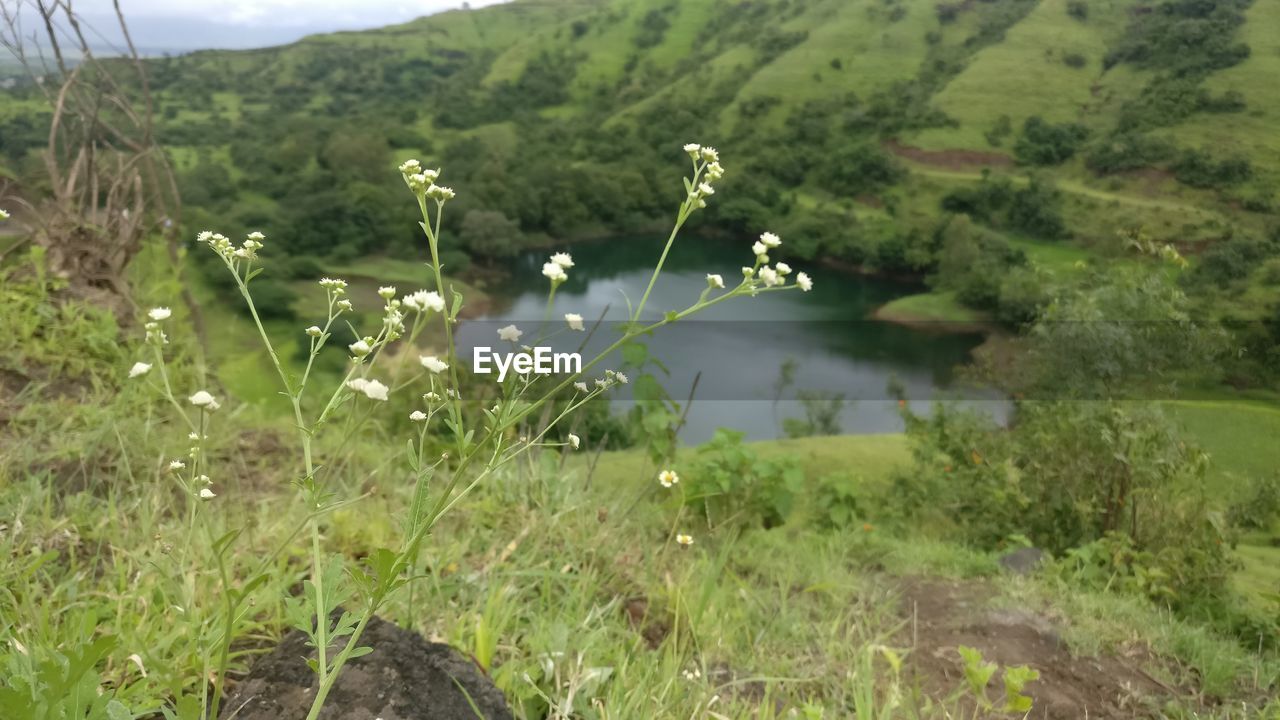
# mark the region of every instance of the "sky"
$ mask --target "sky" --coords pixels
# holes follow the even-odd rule
[[[177,52],[205,48],[248,48],[288,43],[313,33],[363,29],[401,23],[422,16],[462,7],[464,0],[119,0],[135,41],[144,52]],[[118,41],[111,0],[72,0],[72,7],[102,34],[105,43]],[[469,5],[474,8],[495,4],[504,0],[470,0]],[[0,4],[10,8],[33,0],[0,0]]]

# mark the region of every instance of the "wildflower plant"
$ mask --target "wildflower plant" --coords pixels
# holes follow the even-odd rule
[[[796,288],[807,292],[813,284],[803,272],[795,275],[785,263],[769,264],[769,253],[781,245],[779,236],[766,232],[757,240],[738,284],[728,286],[721,275],[708,274],[706,288],[686,308],[664,312],[656,321],[642,315],[680,230],[693,214],[706,207],[725,171],[714,148],[691,144],[684,146],[692,164],[675,222],[645,290],[613,343],[573,372],[556,376],[512,372],[498,382],[483,402],[464,403],[454,333],[465,297],[447,284],[441,259],[441,218],[455,191],[438,183],[442,172],[410,159],[398,168],[418,206],[429,255],[430,288],[400,294],[395,287],[383,286],[377,293],[384,303],[376,326],[360,330],[345,280],[321,278],[325,301],[314,323],[297,331],[307,339],[306,361],[300,373],[285,366],[254,302],[253,282],[264,270],[265,236],[254,232],[238,245],[219,233],[201,232],[197,241],[221,260],[246,306],[292,410],[299,458],[293,480],[306,507],[311,548],[310,575],[300,596],[286,599],[288,620],[308,635],[316,656],[308,661],[318,680],[308,719],[316,718],[346,663],[372,650],[359,644],[365,627],[393,593],[411,583],[423,543],[442,518],[480,484],[524,454],[546,447],[579,450],[583,440],[571,432],[563,442],[553,431],[587,403],[628,382],[626,375],[604,367],[619,349],[641,336],[731,299]],[[339,417],[349,423],[340,435],[350,437],[349,424],[363,422],[386,405],[392,394],[411,395],[421,401],[408,415],[389,419],[408,442],[400,446],[413,486],[402,520],[399,547],[375,549],[361,562],[326,553],[321,540],[326,514],[346,502],[339,497],[341,464],[320,464],[317,445]],[[217,471],[209,466],[202,439],[220,401],[202,388],[183,398],[172,389],[165,363],[167,308],[155,308],[145,321],[147,355],[128,370],[128,376],[149,382],[191,429],[189,457],[169,464],[195,513],[218,512]],[[233,622],[261,577],[231,579],[222,572],[224,604],[221,630],[206,645],[215,692],[201,694],[200,715],[216,717]],[[345,324],[357,339],[347,345],[349,361],[338,382],[318,387],[315,359]],[[556,292],[575,266],[570,254],[554,253],[540,271],[548,280],[546,321],[555,316]],[[423,331],[434,323],[444,337],[445,351],[441,356],[412,353]],[[497,330],[499,340],[518,346],[525,331],[513,324]],[[584,318],[568,308],[561,331],[584,331]],[[212,540],[216,559],[236,537],[231,533]],[[679,476],[668,470],[660,482],[674,486]],[[686,548],[694,538],[681,532],[677,541]],[[417,374],[405,380],[405,363]]]

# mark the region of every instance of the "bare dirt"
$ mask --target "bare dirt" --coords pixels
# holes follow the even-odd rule
[[[914,647],[910,660],[924,693],[943,701],[965,684],[963,664],[956,648],[963,645],[981,650],[985,660],[1003,667],[1026,665],[1040,672],[1040,679],[1029,684],[1024,692],[1033,698],[1033,709],[1026,717],[1035,720],[1130,720],[1154,716],[1148,710],[1155,698],[1168,697],[1175,692],[1141,669],[1141,663],[1152,658],[1146,648],[1132,648],[1122,656],[1088,657],[1073,655],[1058,634],[1054,622],[1033,610],[992,607],[990,599],[998,594],[991,584],[975,581],[956,581],[933,578],[914,578],[903,584],[901,606],[906,623],[901,641]],[[991,701],[1000,701],[1003,690],[998,672],[987,689]]]
[[[984,167],[1005,168],[1014,166],[1013,158],[1001,153],[970,150],[928,150],[902,144],[896,139],[887,139],[882,144],[884,149],[901,158],[933,167],[961,171],[970,171]]]
[[[450,646],[426,641],[418,635],[376,618],[367,627],[360,641],[374,651],[349,662],[333,689],[319,718],[326,720],[508,720],[513,717],[502,694],[473,661]],[[303,659],[315,656],[304,634],[294,630],[269,654],[257,659],[246,679],[238,683],[220,712],[220,720],[304,720],[316,691],[316,677]]]

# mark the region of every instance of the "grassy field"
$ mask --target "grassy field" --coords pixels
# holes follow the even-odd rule
[[[959,127],[924,130],[911,137],[912,144],[931,149],[994,149],[985,137],[1002,115],[1008,117],[1017,130],[1028,116],[1037,115],[1051,122],[1091,120],[1096,111],[1097,84],[1108,85],[1111,77],[1102,77],[1102,58],[1108,50],[1109,36],[1122,30],[1132,0],[1110,0],[1090,3],[1089,19],[1082,22],[1067,15],[1067,0],[1045,0],[1006,33],[1002,42],[979,51],[962,72],[937,94],[935,102],[949,116],[959,121]],[[1085,64],[1077,69],[1063,61],[1070,55],[1081,55]]]
[[[966,307],[959,302],[954,292],[944,291],[937,291],[906,296],[892,301],[879,308],[876,312],[876,317],[883,320],[906,323],[935,323],[958,324],[982,323],[990,320],[984,314]]]

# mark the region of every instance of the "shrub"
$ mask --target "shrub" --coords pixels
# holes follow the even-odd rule
[[[889,154],[874,144],[868,143],[841,148],[831,155],[821,172],[830,191],[850,197],[878,191],[898,181],[904,174],[898,162]]]
[[[1022,164],[1039,165],[1057,165],[1072,157],[1088,136],[1088,129],[1077,123],[1049,124],[1037,115],[1026,119],[1022,132],[1014,147],[1015,156]]]
[[[744,433],[720,428],[711,440],[699,449],[693,463],[685,474],[683,503],[702,515],[712,527],[724,523],[773,527],[783,523],[791,512],[795,498],[803,486],[803,471],[795,458],[761,459],[753,449],[743,443]]]
[[[838,472],[818,477],[814,494],[814,513],[817,525],[824,529],[840,530],[852,527],[863,518],[857,489],[864,484],[861,478],[849,473]]]
[[[1060,193],[1049,182],[1033,177],[1027,186],[1016,191],[1013,196],[1009,211],[1009,222],[1010,226],[1036,237],[1048,239],[1062,239],[1069,235],[1060,211],[1061,200]]]
[[[1106,174],[1154,166],[1172,158],[1177,149],[1168,141],[1136,132],[1129,132],[1114,135],[1100,143],[1089,152],[1085,160],[1087,167],[1096,172]]]
[[[1068,0],[1067,7],[1067,14],[1071,17],[1082,22],[1087,20],[1089,15],[1089,4],[1084,0]]]
[[[1178,159],[1173,167],[1177,181],[1196,188],[1220,188],[1238,184],[1252,177],[1252,166],[1247,158],[1237,156],[1216,161],[1211,154],[1204,150],[1186,150]]]
[[[1069,53],[1063,56],[1063,63],[1069,67],[1076,69],[1080,69],[1085,67],[1087,63],[1086,57],[1079,53]]]

